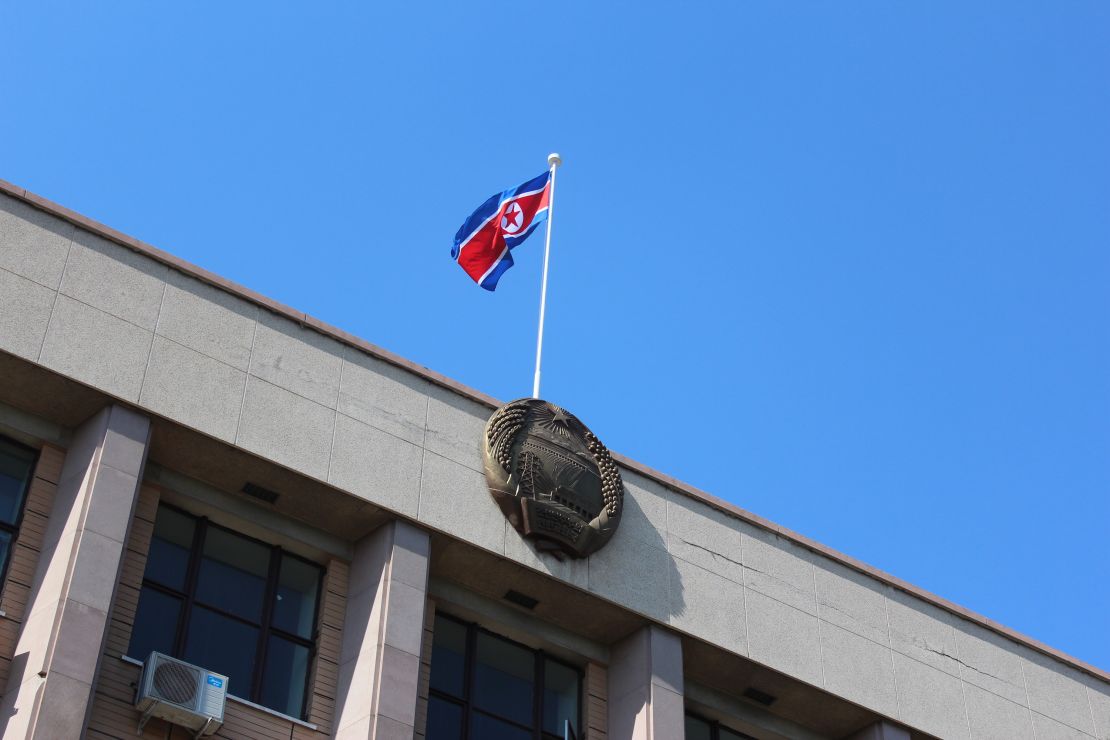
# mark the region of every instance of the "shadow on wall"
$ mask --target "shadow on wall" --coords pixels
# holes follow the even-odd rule
[[[3,699],[0,703],[0,737],[6,737],[6,732],[10,721],[19,711],[14,705],[14,701],[20,687],[24,681],[30,657],[29,652],[24,652],[15,656],[11,663]]]
[[[656,483],[621,472],[625,479],[625,496],[621,525],[611,541],[600,551],[590,556],[588,566],[588,591],[663,623],[669,623],[672,617],[683,614],[686,608],[683,580],[667,547],[665,539],[666,508],[670,493]]]

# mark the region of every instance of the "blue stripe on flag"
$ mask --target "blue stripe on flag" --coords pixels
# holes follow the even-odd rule
[[[531,225],[524,231],[511,236],[507,235],[503,239],[510,250],[513,249],[530,236],[539,225],[545,221],[547,217],[548,210],[546,208],[536,214],[532,221]]]
[[[504,256],[480,284],[481,287],[489,291],[494,291],[502,274],[512,267],[514,263],[512,258],[509,252],[505,252]]]
[[[528,181],[517,187],[504,191],[501,196],[501,202],[522,193],[539,190],[545,186],[550,176],[550,171],[546,171],[541,175]]]
[[[452,258],[458,260],[460,245],[464,242],[490,218],[495,214],[500,206],[502,194],[493,195],[468,217],[456,234],[452,251]]]

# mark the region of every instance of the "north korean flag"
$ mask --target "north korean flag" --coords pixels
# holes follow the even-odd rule
[[[473,280],[483,288],[493,292],[501,275],[514,264],[510,251],[520,244],[547,218],[550,195],[550,170],[541,175],[518,186],[492,196],[468,217],[455,236],[452,257]]]

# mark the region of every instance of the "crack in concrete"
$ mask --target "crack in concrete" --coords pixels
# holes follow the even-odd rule
[[[728,562],[741,567],[750,567],[739,561],[733,559],[721,553],[693,542],[680,538],[682,542],[690,546],[708,553],[715,558],[721,558]]]
[[[736,560],[714,550],[682,538],[678,538],[685,544],[708,553],[715,558],[740,567],[745,571],[765,576],[791,591],[806,596],[811,594],[804,589],[799,587],[776,574],[755,567],[750,564]],[[775,596],[749,584],[745,583],[745,587],[784,603]]]
[[[942,650],[937,650],[926,645],[921,646],[926,651],[951,659],[959,665],[981,675],[989,677],[1007,684],[1017,686],[1010,681],[1006,679],[978,668]]]
[[[953,660],[962,665],[967,665],[962,663],[955,655],[950,654],[942,649],[938,650],[929,646],[927,642],[922,642],[912,638],[907,641],[924,650]]]
[[[881,629],[871,624],[862,617],[839,607],[831,603],[826,599],[819,599],[820,605],[845,616],[857,623],[875,629]],[[834,622],[829,622],[829,620],[823,620],[831,624],[837,624]],[[872,639],[864,635],[858,635],[868,639]]]
[[[684,544],[707,553],[715,559],[720,559],[737,566],[769,577],[795,588],[775,575],[729,557],[720,552],[683,538],[679,538]],[[1001,677],[980,669],[961,660],[957,656],[953,655],[942,649],[936,649],[911,638],[909,642],[926,651],[952,660],[961,666],[979,674],[1013,686],[1012,682]],[[865,620],[830,603],[826,600],[820,600],[822,606],[842,614],[864,625],[868,624]]]

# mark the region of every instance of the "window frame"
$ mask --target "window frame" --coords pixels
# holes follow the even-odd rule
[[[543,712],[545,669],[546,662],[550,661],[574,671],[578,678],[577,714],[573,731],[576,737],[581,733],[585,674],[580,667],[554,657],[542,649],[537,649],[506,637],[484,627],[477,623],[464,620],[439,610],[434,617],[445,619],[462,626],[466,631],[463,677],[463,697],[456,697],[428,686],[429,702],[433,697],[462,708],[461,740],[480,740],[471,737],[471,719],[474,713],[492,718],[531,733],[533,740],[547,740],[553,737],[562,740],[561,735],[548,734],[543,727]],[[532,726],[523,725],[517,721],[489,710],[475,707],[473,695],[477,672],[477,644],[479,632],[527,651],[535,657],[533,669],[533,687]]]
[[[745,733],[723,724],[720,721],[711,719],[694,711],[688,709],[684,711],[684,724],[686,716],[707,724],[710,730],[710,740],[720,740],[720,730],[723,729],[732,734],[744,740],[757,740]]]
[[[182,605],[175,630],[171,656],[182,660],[188,641],[189,625],[194,607],[199,606],[227,619],[258,629],[259,634],[255,647],[255,663],[248,694],[244,696],[236,692],[230,695],[262,706],[271,711],[286,714],[283,710],[271,708],[262,702],[262,686],[265,678],[270,638],[274,636],[309,649],[308,668],[301,700],[303,708],[297,718],[303,720],[308,714],[309,698],[312,687],[312,665],[317,657],[321,601],[327,569],[318,563],[291,552],[278,545],[271,544],[211,521],[208,517],[195,515],[180,507],[159,501],[158,510],[164,507],[193,520],[194,528],[184,580],[184,592],[146,578],[145,567],[141,586],[181,600]],[[197,597],[197,589],[207,533],[212,527],[265,547],[270,554],[260,619],[257,623]],[[308,639],[275,627],[272,622],[282,559],[287,556],[299,560],[319,570],[312,625]],[[137,660],[144,661],[147,656],[140,656]]]
[[[20,442],[8,436],[0,436],[0,443],[28,451],[30,455],[30,464],[20,497],[17,514],[13,523],[9,524],[0,519],[0,529],[10,535],[10,543],[4,562],[0,564],[0,591],[6,585],[6,581],[25,515],[29,492],[34,480],[36,471],[42,450]]]

